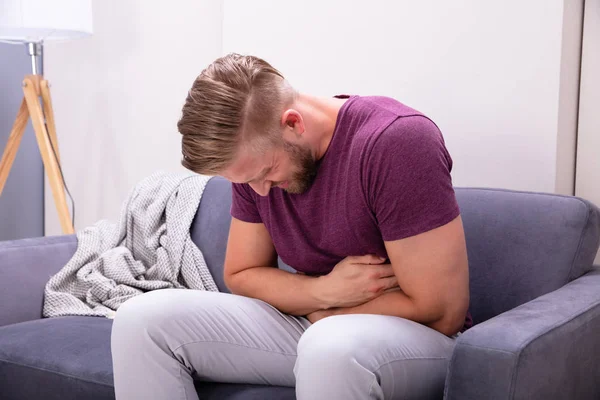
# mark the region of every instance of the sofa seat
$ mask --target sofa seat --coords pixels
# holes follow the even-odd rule
[[[114,395],[110,341],[112,320],[96,317],[60,317],[24,322],[0,327],[0,386],[3,398],[30,400],[105,400],[114,399]],[[294,388],[210,383],[198,382],[197,388],[200,399],[205,400],[295,399]]]

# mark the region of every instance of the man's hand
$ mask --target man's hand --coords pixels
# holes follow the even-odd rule
[[[306,316],[307,319],[313,324],[322,319],[336,314],[336,309],[329,309],[327,310],[318,310],[311,313]]]
[[[385,260],[373,255],[364,256],[350,256],[338,263],[330,273],[319,278],[320,292],[324,301],[324,309],[339,307],[350,307],[365,303],[379,296],[387,290],[399,286],[391,264],[384,264]]]
[[[318,310],[362,304],[382,294],[390,287],[398,287],[392,266],[376,256],[349,257],[343,260],[326,276],[314,277],[291,273],[277,268],[277,254],[266,227],[262,224],[245,222],[232,218],[225,262],[224,275],[225,282],[232,293],[265,301],[285,313],[298,316],[305,316]]]
[[[423,324],[451,337],[464,326],[469,300],[469,282],[467,254],[461,218],[457,218],[446,225],[415,236],[390,242],[385,242],[386,248],[396,274],[399,278],[399,287],[389,289],[366,302],[352,307],[342,306],[323,311],[316,311],[306,316],[312,323],[332,315],[357,314],[376,314],[403,317]],[[387,265],[378,265],[375,267],[387,267]],[[363,265],[364,269],[370,268]]]

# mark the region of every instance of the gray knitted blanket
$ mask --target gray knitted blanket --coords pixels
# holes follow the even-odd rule
[[[128,299],[148,291],[169,288],[184,288],[217,291],[217,287],[206,265],[201,252],[191,239],[190,228],[209,178],[192,173],[174,174],[158,172],[140,182],[132,191],[122,209],[119,222],[115,223],[103,220],[77,233],[78,243],[76,252],[67,264],[46,283],[43,311],[45,318],[69,315],[112,317],[119,306]]]

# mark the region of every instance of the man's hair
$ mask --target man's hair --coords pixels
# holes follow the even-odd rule
[[[266,143],[271,143],[281,138],[280,120],[283,109],[294,101],[295,91],[289,86],[280,72],[265,61],[257,57],[229,54],[216,60],[210,65],[196,78],[184,104],[181,117],[178,123],[178,129],[182,136],[182,166],[199,174],[217,175],[230,165],[242,143],[264,149]]]

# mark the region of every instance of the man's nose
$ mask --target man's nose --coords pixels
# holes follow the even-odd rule
[[[254,191],[261,196],[267,196],[270,190],[272,185],[272,181],[264,180],[263,181],[256,183],[251,183],[249,184]]]

